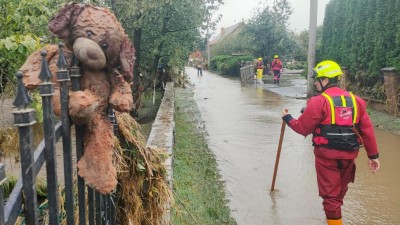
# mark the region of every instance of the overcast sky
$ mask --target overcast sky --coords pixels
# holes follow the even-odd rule
[[[214,36],[219,33],[221,27],[228,27],[233,25],[243,20],[245,21],[251,18],[255,14],[254,11],[256,7],[262,7],[261,4],[265,4],[265,0],[224,0],[224,4],[220,8],[213,16],[219,14],[223,15],[221,20],[218,24]],[[293,13],[289,21],[289,28],[294,31],[299,32],[308,29],[309,24],[310,4],[310,0],[288,0],[293,8]],[[331,0],[318,0],[318,15],[317,24],[319,25],[323,23],[323,18],[326,4]],[[268,3],[272,3],[272,0],[269,0]]]

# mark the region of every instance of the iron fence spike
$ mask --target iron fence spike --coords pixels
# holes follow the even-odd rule
[[[48,64],[46,57],[47,55],[47,51],[44,50],[42,51],[41,52],[42,59],[41,66],[42,64],[41,69],[39,76],[40,77],[38,78],[44,82],[48,82],[51,77],[52,77]]]
[[[57,66],[59,69],[60,70],[66,70],[67,68],[67,63],[64,52],[63,47],[64,49],[64,43],[59,43],[59,57],[58,61]]]
[[[13,105],[19,109],[23,108],[27,108],[25,107],[33,102],[32,101],[28,94],[26,89],[24,86],[22,81],[23,75],[22,71],[18,71],[16,74],[17,80],[17,87],[15,101],[14,99]]]

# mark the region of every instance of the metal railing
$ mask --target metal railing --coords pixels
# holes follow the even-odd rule
[[[72,83],[72,91],[80,90],[80,79],[81,75],[77,60],[73,59],[72,67],[68,68],[63,49],[64,45],[59,43],[59,56],[57,78],[60,88],[61,117],[59,122],[54,121],[53,106],[52,100],[54,93],[53,83],[50,82],[52,76],[46,58],[47,52],[41,51],[42,65],[39,77],[42,81],[39,87],[39,92],[42,98],[44,138],[37,148],[33,147],[33,141],[32,127],[35,123],[35,111],[29,107],[31,100],[22,82],[23,72],[17,72],[17,94],[13,104],[18,108],[14,112],[14,124],[18,129],[20,150],[21,175],[6,202],[4,202],[3,187],[6,177],[4,164],[0,164],[0,225],[14,225],[18,218],[22,214],[27,225],[34,225],[39,224],[39,211],[36,192],[36,177],[45,162],[46,164],[48,215],[48,224],[53,225],[60,224],[64,218],[67,225],[73,225],[77,221],[79,225],[88,224],[92,225],[115,224],[115,207],[112,195],[103,195],[86,186],[84,180],[75,174],[73,170],[71,127],[71,123],[68,110],[69,91],[68,82]],[[55,154],[57,141],[62,138],[64,173],[64,183],[65,203],[62,211],[59,200],[60,194]],[[84,125],[75,125],[76,155],[78,162],[83,154],[83,143]],[[109,114],[110,121],[114,126],[114,131],[117,132],[117,126],[113,110],[110,107]],[[75,217],[77,209],[79,211],[77,220]],[[77,184],[74,184],[74,177],[77,177]],[[77,189],[77,194],[73,192]]]

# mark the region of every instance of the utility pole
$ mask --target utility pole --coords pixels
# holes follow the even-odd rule
[[[207,27],[206,42],[207,40],[206,44],[207,58],[207,66],[209,70],[210,64],[210,39],[209,28],[211,20],[211,17],[214,12],[209,15],[208,16],[207,23]]]
[[[308,55],[308,64],[307,85],[307,98],[309,98],[313,96],[315,91],[314,82],[315,81],[311,78],[313,69],[315,65],[316,46],[317,26],[318,1],[319,0],[310,0],[310,13],[309,30],[309,34]]]
[[[210,65],[210,44],[209,29],[209,22],[208,20],[207,27],[207,48],[206,46],[207,54],[207,66],[209,69]]]
[[[209,32],[211,20],[212,20],[212,17],[215,12],[217,12],[217,9],[214,9],[214,11],[210,12],[207,19],[207,33],[206,40],[207,40],[206,47],[207,55],[207,59],[208,69],[210,66],[210,46],[211,48],[210,43],[210,32]]]

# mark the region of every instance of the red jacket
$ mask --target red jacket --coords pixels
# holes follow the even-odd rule
[[[278,59],[274,59],[271,64],[271,70],[281,70],[282,68],[282,62]]]
[[[328,117],[330,117],[331,113],[330,106],[325,97],[320,95],[312,97],[308,102],[307,106],[302,115],[297,120],[288,115],[283,118],[294,131],[302,135],[306,136],[314,132],[318,125]],[[358,108],[356,125],[357,123],[359,127],[359,132],[363,140],[365,149],[369,158],[379,158],[379,153],[377,147],[376,140],[372,123],[366,111],[366,104],[364,100],[356,96],[356,101]],[[325,147],[317,146],[314,149],[314,154],[318,157],[333,159],[355,159],[358,155],[358,150],[352,151],[346,151],[330,149]],[[330,87],[324,92],[330,96],[338,96],[342,95],[349,96],[349,93],[337,87]]]

